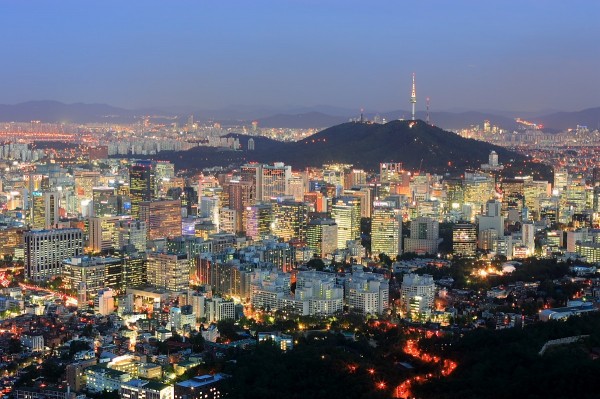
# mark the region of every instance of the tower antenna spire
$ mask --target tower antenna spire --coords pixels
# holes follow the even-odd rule
[[[410,102],[412,105],[412,119],[414,122],[415,118],[415,114],[416,96],[415,75],[415,74],[413,71],[412,78],[412,90],[411,95]]]
[[[430,112],[429,114],[430,100],[428,96],[426,99],[426,109],[427,111],[426,116],[426,120],[427,124],[430,124]]]

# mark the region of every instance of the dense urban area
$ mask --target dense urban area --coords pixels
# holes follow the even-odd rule
[[[167,399],[305,397],[570,397],[572,383],[581,385],[581,397],[594,397],[592,386],[599,367],[595,360],[600,354],[600,281],[596,270],[600,256],[600,169],[597,158],[599,132],[580,126],[562,132],[544,133],[543,127],[518,119],[519,128],[508,131],[483,120],[481,125],[444,133],[501,145],[548,170],[549,180],[514,172],[493,148],[481,167],[443,173],[427,171],[427,153],[418,169],[404,167],[402,160],[379,163],[379,170],[365,170],[349,164],[332,163],[294,170],[281,152],[279,162],[268,164],[251,161],[261,137],[297,143],[322,129],[262,128],[258,124],[223,126],[217,122],[200,123],[190,116],[185,123],[153,121],[149,116],[132,125],[29,123],[5,123],[0,134],[0,256],[0,383],[4,398],[26,399],[143,398]],[[227,154],[244,151],[247,162],[237,165],[193,169],[162,160],[160,156],[208,146]],[[380,116],[371,121],[361,115],[349,124],[384,124]],[[431,123],[413,118],[409,127]],[[364,148],[356,148],[354,156],[359,159]]]

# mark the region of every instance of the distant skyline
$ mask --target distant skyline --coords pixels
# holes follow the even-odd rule
[[[0,104],[12,104],[33,100],[55,100],[63,102],[105,103],[131,109],[148,107],[214,109],[245,107],[291,109],[320,105],[380,112],[410,108],[411,75],[417,73],[417,110],[425,110],[425,98],[430,96],[432,110],[480,109],[513,111],[576,110],[600,106],[600,53],[597,41],[600,36],[600,2],[581,1],[446,1],[406,2],[375,0],[221,1],[217,2],[171,1],[29,1],[9,0],[0,4],[0,27],[2,59],[0,66]]]

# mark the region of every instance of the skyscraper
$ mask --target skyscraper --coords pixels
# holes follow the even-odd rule
[[[338,226],[338,248],[341,249],[346,248],[347,242],[355,239],[360,238],[361,203],[360,198],[348,196],[344,196],[336,199],[332,207],[332,216]]]
[[[394,209],[388,202],[376,202],[371,219],[371,242],[372,254],[377,255],[384,253],[393,259],[398,255],[402,253],[402,227],[399,210]]]
[[[34,191],[32,194],[32,204],[30,212],[30,221],[32,229],[51,229],[59,222],[59,199],[60,195],[59,192],[44,192]]]
[[[338,226],[333,219],[313,219],[308,223],[306,237],[307,246],[319,257],[325,257],[325,256],[333,253],[337,247]]]
[[[152,161],[145,161],[139,161],[131,165],[129,169],[130,187],[131,210],[131,214],[134,219],[139,219],[140,213],[140,203],[144,201],[150,201],[155,197],[156,187],[155,163]]]
[[[159,238],[164,238],[180,236],[182,232],[181,200],[155,200],[153,201],[144,201],[139,204],[139,220],[146,222],[147,234],[147,239],[152,240]]]
[[[298,238],[303,241],[306,239],[306,227],[308,216],[308,206],[305,202],[289,201],[283,201],[279,202],[275,202],[272,206],[273,212],[272,233],[285,241],[289,241],[293,238]]]

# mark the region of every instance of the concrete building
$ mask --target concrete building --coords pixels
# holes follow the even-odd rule
[[[410,222],[410,237],[404,240],[405,245],[404,252],[413,252],[421,255],[428,254],[436,254],[438,250],[439,240],[439,223],[435,219],[424,217],[418,217]]]
[[[400,304],[402,313],[409,319],[417,321],[423,321],[429,318],[433,309],[435,294],[435,284],[431,275],[419,275],[410,273],[404,275],[401,288]]]
[[[364,314],[379,315],[389,308],[389,283],[386,278],[382,275],[364,272],[361,270],[355,269],[351,276],[346,279],[345,284],[345,292],[347,304],[350,310],[356,311]]]
[[[81,256],[83,253],[83,232],[79,229],[66,228],[68,229],[62,229],[30,231],[24,233],[25,249],[25,277],[35,281],[44,281],[52,277],[62,274],[62,261],[67,258]]]

